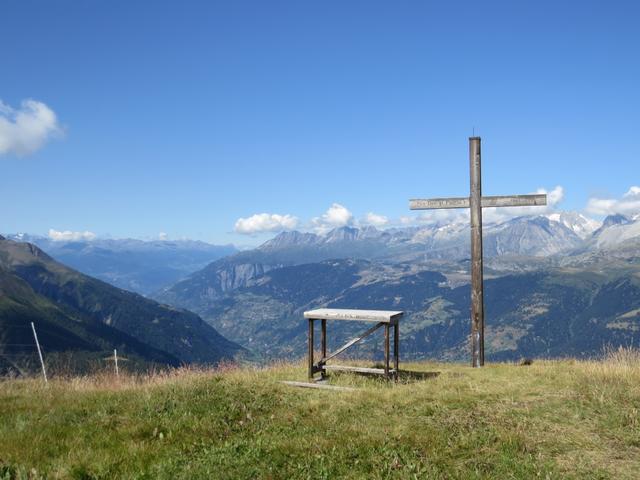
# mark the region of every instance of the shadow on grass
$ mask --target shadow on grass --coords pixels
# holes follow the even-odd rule
[[[438,377],[440,374],[440,372],[433,372],[415,371],[405,370],[399,369],[399,380],[406,381],[421,381]]]
[[[431,379],[438,377],[442,373],[438,371],[427,372],[423,371],[416,371],[399,369],[398,381],[402,383],[409,383]],[[340,375],[354,375],[367,378],[374,378],[383,380],[384,376],[379,373],[351,371],[334,371]],[[380,364],[373,364],[370,368],[382,369],[384,365]]]

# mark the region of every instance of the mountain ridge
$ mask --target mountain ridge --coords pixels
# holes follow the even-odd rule
[[[293,231],[282,232],[254,249],[237,253],[214,262],[173,285],[153,293],[152,297],[171,304],[198,311],[209,301],[224,295],[228,291],[245,285],[250,279],[274,269],[301,264],[341,258],[359,258],[392,263],[456,263],[468,259],[470,238],[468,224],[464,222],[449,223],[441,222],[418,227],[392,228],[381,231],[372,226],[362,230],[355,227],[339,227],[323,235]],[[586,231],[593,231],[599,224],[574,212],[564,212],[559,214],[516,217],[500,223],[488,223],[484,230],[484,251],[486,259],[504,256],[532,257],[530,264],[543,263],[545,259],[560,254],[576,252],[589,246],[591,237],[582,238],[576,231],[584,236]]]
[[[133,239],[54,240],[47,237],[24,234],[10,234],[8,238],[15,241],[32,243],[45,251],[55,259],[83,273],[124,289],[147,295],[162,288],[173,284],[217,259],[238,252],[233,245],[214,245],[199,241],[189,240],[152,240],[148,241]]]
[[[116,347],[137,356],[142,360],[172,365],[183,363],[216,363],[225,359],[232,359],[244,349],[226,339],[194,313],[164,305],[82,274],[59,263],[33,244],[0,239],[0,319],[3,335],[0,346],[22,344],[23,330],[32,321],[37,322],[42,343],[48,350],[63,351],[65,345],[72,350],[104,352]],[[4,349],[0,355],[9,355]]]

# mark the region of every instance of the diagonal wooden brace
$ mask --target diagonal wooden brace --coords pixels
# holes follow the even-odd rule
[[[341,347],[335,351],[325,356],[319,360],[317,365],[320,366],[324,365],[327,361],[333,358],[371,334],[384,325],[388,324],[384,322],[380,322],[375,325],[362,334],[362,335],[351,340]]]

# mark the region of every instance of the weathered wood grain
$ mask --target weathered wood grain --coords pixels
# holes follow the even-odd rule
[[[472,354],[472,367],[484,366],[484,350],[483,346],[484,332],[483,276],[482,220],[481,189],[481,146],[479,137],[472,137],[469,141],[470,185],[470,213],[471,235],[471,332]]]
[[[416,210],[441,209],[469,208],[469,197],[452,197],[450,198],[415,199],[410,199],[410,210]]]
[[[304,318],[320,320],[320,319],[333,320],[358,321],[364,321],[390,323],[394,323],[403,315],[403,311],[370,310],[348,309],[332,309],[322,308],[304,312]]]
[[[481,197],[481,204],[482,208],[493,207],[511,207],[534,206],[543,206],[547,204],[547,198],[546,194],[529,194],[525,195],[489,196]],[[468,197],[453,197],[449,198],[417,199],[410,199],[410,210],[416,210],[444,209],[465,208],[470,208],[470,201]]]
[[[314,319],[308,319],[308,378],[312,379],[315,372],[314,365]]]
[[[527,194],[525,195],[493,196],[483,196],[481,200],[481,204],[483,208],[490,207],[511,207],[534,206],[543,206],[547,204],[547,194]]]
[[[363,373],[377,374],[386,375],[385,368],[379,368],[357,367],[353,366],[333,365],[325,365],[325,369],[329,370],[340,371]],[[395,374],[395,370],[390,368],[389,373]]]

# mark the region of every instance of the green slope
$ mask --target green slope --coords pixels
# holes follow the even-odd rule
[[[119,289],[70,269],[56,262],[32,244],[0,240],[0,353],[5,365],[30,352],[33,344],[30,322],[35,322],[43,348],[47,353],[76,351],[79,358],[97,358],[117,347],[123,354],[151,362],[173,365],[184,363],[213,363],[232,358],[242,350],[239,346],[227,340],[193,313],[159,304],[136,294]]]

